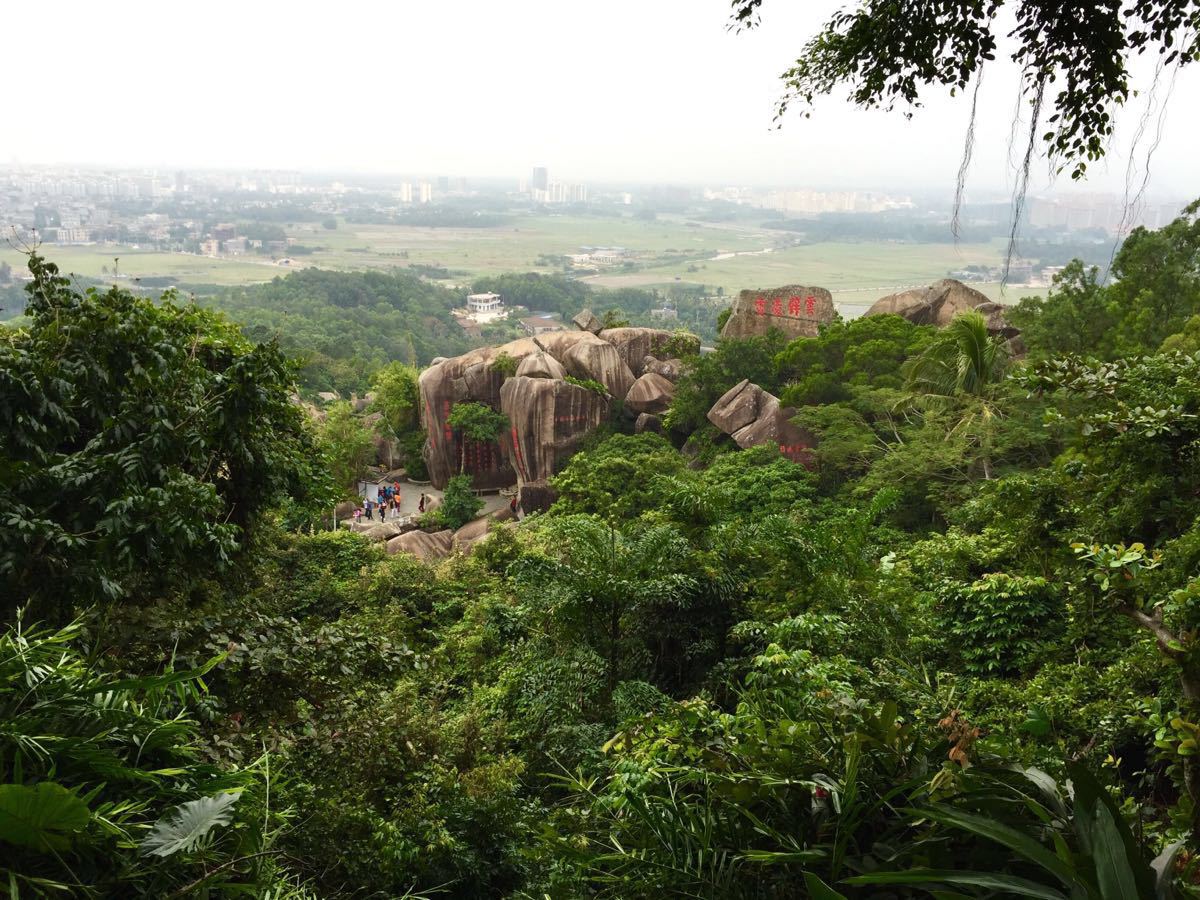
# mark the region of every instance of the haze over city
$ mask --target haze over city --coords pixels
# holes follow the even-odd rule
[[[44,65],[43,11],[34,4],[6,8],[6,66],[21,102],[0,126],[0,162],[237,169],[259,168],[520,178],[534,165],[548,165],[561,179],[622,183],[683,182],[950,191],[970,110],[968,99],[929,89],[915,117],[853,109],[839,95],[819,102],[811,120],[790,113],[777,130],[772,118],[783,87],[778,77],[839,2],[765,3],[761,29],[739,34],[730,30],[725,0],[666,0],[650,4],[622,0],[599,7],[539,0],[514,4],[459,1],[435,4],[238,3],[215,0],[181,23],[170,5],[147,2],[59,4],[56,14],[67,26],[53,34],[54,58],[74,65]],[[1132,98],[1108,160],[1094,168],[1085,190],[1124,190],[1131,137],[1149,100],[1152,112],[1135,157],[1142,164],[1160,126],[1155,110],[1171,95],[1151,171],[1151,194],[1184,196],[1200,128],[1186,112],[1200,104],[1200,73],[1185,69],[1173,80],[1167,70],[1154,93]],[[990,195],[1010,187],[1010,138],[1019,75],[1003,54],[988,69],[980,96],[976,152],[967,191]],[[1031,190],[1050,185],[1045,164],[1036,164]],[[1151,85],[1152,60],[1138,67],[1143,89]]]

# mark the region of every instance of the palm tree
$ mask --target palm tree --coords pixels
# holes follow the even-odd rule
[[[946,436],[968,435],[977,441],[981,449],[980,459],[985,479],[991,479],[991,445],[994,426],[1001,413],[997,403],[998,390],[1010,359],[1001,339],[989,333],[986,320],[979,312],[971,311],[955,317],[919,355],[908,361],[904,369],[907,395],[901,403],[912,408],[925,411],[944,409],[959,411],[958,419]]]

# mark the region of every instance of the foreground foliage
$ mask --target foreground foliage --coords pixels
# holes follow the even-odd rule
[[[1030,339],[1034,362],[1011,359],[970,315],[941,332],[889,316],[827,326],[815,339],[730,341],[689,362],[662,435],[624,433],[621,420],[591,438],[552,481],[559,497],[550,510],[492,526],[487,538],[431,567],[300,514],[304,462],[348,481],[368,439],[334,406],[318,439],[287,411],[285,369],[234,379],[248,359],[278,360],[275,349],[249,346],[222,321],[187,307],[140,305],[119,294],[80,296],[43,269],[54,300],[29,332],[6,332],[0,377],[72,397],[87,370],[107,386],[71,407],[19,392],[0,475],[5,511],[36,524],[3,533],[10,560],[27,560],[23,534],[52,535],[62,516],[59,491],[27,488],[95,460],[136,462],[129,478],[85,479],[86,508],[124,510],[128,491],[158,490],[159,465],[179,468],[203,501],[137,543],[92,536],[37,580],[7,575],[12,627],[0,641],[0,862],[21,892],[104,896],[799,897],[1111,898],[1196,896],[1200,801],[1197,617],[1200,576],[1200,358],[1186,330],[1130,357],[1084,340],[1073,355]],[[777,393],[820,439],[813,471],[786,460],[771,445],[741,451],[706,423],[707,404],[746,377]],[[84,440],[71,437],[94,405],[142,420],[163,408],[188,442],[234,460],[194,471],[189,454],[153,456],[113,412]],[[282,462],[275,500],[228,491],[238,448]],[[393,432],[414,428],[411,370],[396,366],[381,377],[377,408]],[[271,436],[238,417],[235,435],[206,403],[235,381],[279,427]],[[436,513],[438,527],[470,520],[479,503],[461,475]],[[30,603],[75,623],[60,631],[19,627],[14,609]],[[99,351],[115,345],[129,358],[178,362],[147,381]],[[493,434],[495,414],[464,406],[458,428]],[[1059,288],[1044,307],[1051,321],[1076,299]],[[234,528],[229,504],[250,502],[251,516]],[[75,589],[103,576],[121,592]],[[87,346],[62,340],[87,324]],[[225,559],[203,541],[227,541]]]

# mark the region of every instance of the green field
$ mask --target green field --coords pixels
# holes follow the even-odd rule
[[[286,274],[287,270],[273,265],[269,259],[256,260],[252,258],[216,259],[187,254],[139,250],[127,246],[111,245],[58,246],[44,245],[39,252],[49,260],[57,264],[63,273],[99,278],[107,277],[105,267],[111,274],[116,264],[122,277],[133,278],[157,276],[176,278],[179,283],[234,285],[271,280],[276,274]],[[0,246],[0,258],[19,270],[25,266],[23,253],[6,246]],[[119,265],[114,263],[114,257],[119,257]]]
[[[689,283],[721,287],[730,292],[796,283],[827,287],[841,308],[866,307],[882,296],[946,277],[947,272],[970,264],[993,265],[1001,263],[1006,245],[1001,241],[978,244],[825,243],[785,248],[765,254],[693,263],[699,270],[691,273],[686,265],[651,267],[629,275],[615,274],[588,279],[588,283],[604,287],[659,287],[672,284]],[[1043,293],[1044,289],[1013,287],[1001,293],[999,284],[975,285],[988,296],[1011,303],[1026,295]]]
[[[437,266],[471,277],[517,271],[554,271],[537,265],[538,256],[578,252],[582,246],[623,246],[638,255],[638,271],[603,273],[586,281],[600,287],[664,287],[676,284],[700,284],[734,293],[742,289],[802,283],[829,287],[842,310],[849,314],[894,291],[944,278],[948,271],[972,264],[996,264],[1003,258],[1004,242],[973,244],[828,243],[790,247],[794,235],[753,226],[700,224],[676,218],[647,221],[638,219],[541,215],[513,217],[508,226],[477,229],[345,224],[333,231],[314,225],[290,226],[288,232],[299,244],[319,248],[310,255],[294,257],[294,266],[354,270],[423,264]],[[48,244],[42,251],[65,272],[99,278],[112,273],[114,257],[120,257],[120,273],[128,278],[169,277],[181,284],[237,285],[265,281],[290,270],[264,257],[209,258],[190,254],[157,252],[110,245],[57,247]],[[2,248],[0,258],[20,269],[23,259],[16,249]],[[692,257],[691,261],[657,263],[654,257],[667,253]],[[1011,302],[1038,289],[1013,288],[1002,298]],[[999,296],[999,285],[981,285],[988,296]],[[736,253],[745,254],[714,260],[711,256]]]

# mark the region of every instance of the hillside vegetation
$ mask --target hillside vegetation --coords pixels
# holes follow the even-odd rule
[[[1200,672],[1196,636],[1200,620],[1200,236],[1193,208],[1168,230],[1131,236],[1106,287],[1074,266],[1047,297],[1020,306],[1029,359],[1010,359],[973,313],[940,331],[889,315],[827,325],[816,338],[729,341],[688,361],[662,436],[605,428],[555,476],[555,505],[432,567],[346,532],[321,531],[355,422],[346,414],[340,444],[316,435],[288,398],[296,373],[283,341],[256,342],[256,330],[290,322],[295,340],[317,342],[341,309],[364,346],[401,318],[417,343],[415,314],[436,334],[444,292],[392,276],[306,273],[222,302],[247,330],[194,306],[76,288],[35,257],[27,330],[4,330],[0,347],[0,589],[6,621],[0,653],[0,881],[22,896],[319,897],[1095,898],[1195,897],[1200,836]],[[706,421],[712,402],[744,377],[779,395],[820,440],[812,470],[785,460],[771,445],[740,451]],[[413,428],[413,370],[388,367],[392,428]],[[314,323],[286,308],[313,292]],[[408,338],[379,352],[404,361]]]

